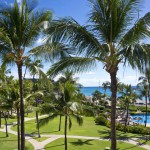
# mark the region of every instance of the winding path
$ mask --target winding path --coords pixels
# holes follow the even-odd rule
[[[41,135],[41,137],[45,137],[49,138],[41,142],[39,142],[31,137],[32,136],[25,136],[25,139],[29,142],[34,146],[34,150],[44,150],[44,147],[49,143],[57,139],[62,138],[65,136],[63,135],[53,135],[49,134],[47,135],[43,134],[45,135]],[[148,145],[143,144],[141,145],[140,146],[138,142],[137,143],[138,138],[132,138],[128,139],[119,139],[119,141],[121,141],[135,145],[138,145],[140,147],[144,148],[148,150],[150,150],[150,146]],[[81,136],[77,136],[69,135],[66,137],[70,138],[85,139],[98,140],[102,140],[109,141],[109,139],[107,139],[96,137]],[[11,127],[15,124],[17,123],[15,122],[14,121],[13,125],[8,125],[8,132],[12,134],[17,135],[17,132],[12,130],[11,131]],[[25,121],[34,120],[35,118],[35,117],[33,118],[25,118]],[[5,132],[5,130],[6,130],[4,125],[3,124],[4,128],[0,129],[1,132]],[[38,118],[41,118],[45,116],[45,115],[41,116]]]

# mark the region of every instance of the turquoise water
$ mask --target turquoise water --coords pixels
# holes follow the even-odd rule
[[[82,93],[87,96],[91,96],[92,94],[93,93],[97,90],[100,92],[104,94],[104,92],[105,92],[103,87],[82,87],[80,88],[81,92]],[[110,89],[107,89],[105,94],[108,94],[106,95],[111,96],[111,93]],[[121,96],[122,95],[118,93],[117,96]],[[137,88],[134,86],[132,86],[132,88]]]
[[[109,96],[111,96],[111,92],[109,88],[108,90],[107,88],[106,93],[105,92],[104,88],[100,87],[82,87],[80,88],[81,92],[82,93],[87,96],[91,96],[92,94],[93,93],[97,90],[102,93],[104,94],[104,93],[107,94]],[[117,96],[121,96],[122,95],[118,93]]]
[[[91,96],[92,94],[93,93],[97,90],[102,93],[104,93],[104,89],[101,87],[83,87],[79,89],[82,91],[80,92],[87,96]],[[111,94],[110,89],[107,89],[106,92],[106,94],[110,96]]]
[[[132,120],[133,122],[144,123],[145,119],[145,114],[138,114],[134,115],[130,115],[134,118]],[[147,119],[147,123],[150,123],[150,114],[148,114]],[[137,116],[139,119],[136,119]]]

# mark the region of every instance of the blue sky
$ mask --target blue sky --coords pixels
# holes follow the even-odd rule
[[[38,7],[42,9],[48,9],[52,10],[54,18],[64,17],[67,16],[71,16],[81,24],[86,24],[87,18],[87,14],[89,13],[90,7],[88,0],[39,0],[39,2]],[[97,67],[90,71],[86,73],[79,74],[75,75],[80,78],[79,82],[84,86],[100,86],[98,85],[103,83],[102,82],[106,81],[110,81],[110,78],[108,73],[103,69],[103,65],[101,64],[100,63]],[[133,70],[129,67],[124,68],[121,64],[119,67],[118,76],[121,82],[127,83],[129,84],[136,85],[138,80],[138,77],[141,76],[137,70]],[[146,12],[150,11],[150,0],[141,0],[141,5],[143,5],[142,10],[141,8],[140,16],[143,16]],[[45,69],[43,70],[47,70],[48,67],[49,69],[49,64],[45,64]],[[7,3],[12,3],[12,0],[6,0]],[[16,76],[17,72],[16,73],[15,70],[11,72]],[[38,41],[38,45],[41,41],[41,40],[40,38]],[[17,1],[20,2],[20,0]]]

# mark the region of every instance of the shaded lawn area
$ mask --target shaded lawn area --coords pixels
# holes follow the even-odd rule
[[[143,144],[150,145],[150,135],[147,135],[147,137],[144,137],[137,140],[137,142],[140,142],[138,143]]]
[[[95,126],[94,118],[92,117],[84,117],[83,125],[81,126],[79,126],[76,122],[76,120],[72,119],[72,129],[70,130],[68,130],[68,135],[73,135],[90,136],[96,137],[109,138],[110,136],[110,129],[104,126],[96,125]],[[59,117],[51,121],[47,124],[46,125],[41,127],[40,129],[40,133],[43,134],[64,134],[64,117],[62,118],[62,122],[61,131],[58,131],[59,121]],[[25,128],[26,134],[37,134],[37,132],[35,120],[31,120],[33,121],[27,121],[25,124]],[[117,131],[117,136],[118,138],[122,138],[143,137],[143,135],[127,133]],[[15,126],[11,128],[16,131],[17,129],[17,127]]]
[[[0,132],[0,149],[3,150],[12,150],[17,149],[17,136],[14,135],[9,133],[9,137],[6,137],[4,132]],[[26,140],[26,150],[34,150],[33,146],[28,142]]]
[[[92,140],[75,139],[70,139],[72,138],[68,139],[68,149],[73,150],[90,150],[88,149],[95,150],[104,150],[106,146],[107,147],[110,147],[110,141],[106,141]],[[63,150],[64,148],[64,139],[62,138],[57,140],[56,140],[46,145],[45,150]],[[130,144],[122,142],[117,142],[117,146],[118,146],[117,150],[146,150],[146,149],[139,147],[135,145]]]

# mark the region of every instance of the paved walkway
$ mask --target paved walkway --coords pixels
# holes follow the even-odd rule
[[[47,135],[43,134],[45,135],[41,135],[41,137],[47,137],[47,139],[41,142],[39,142],[31,137],[32,136],[25,136],[25,139],[29,142],[34,146],[34,150],[44,150],[44,147],[49,143],[57,139],[62,138],[65,136],[63,135],[53,135],[49,134]],[[121,141],[135,145],[138,145],[140,147],[144,148],[148,150],[150,150],[150,146],[148,145],[143,144],[141,145],[140,146],[138,142],[137,143],[138,138],[133,138],[129,139],[119,139],[119,141]],[[67,137],[70,138],[85,139],[98,140],[102,140],[109,141],[109,139],[105,139],[97,137],[80,136],[78,136],[68,135]],[[14,125],[8,125],[8,132],[12,134],[17,135],[17,132],[12,130],[11,131],[11,127]],[[36,118],[25,118],[25,121],[33,120]],[[0,129],[1,132],[5,132],[5,130],[6,130],[4,125],[3,124],[4,128]],[[42,116],[38,117],[40,118],[46,116],[44,115]],[[17,122],[13,123],[16,124],[16,123]]]

